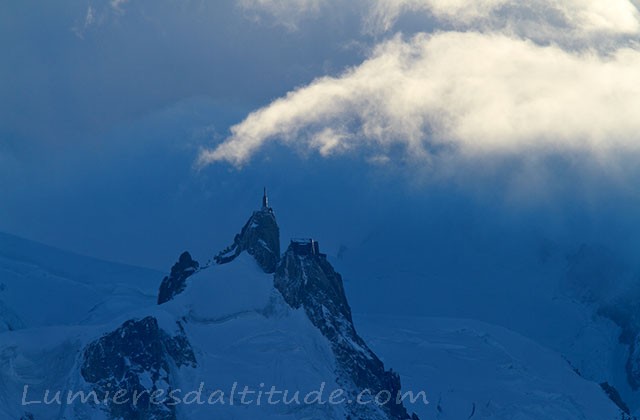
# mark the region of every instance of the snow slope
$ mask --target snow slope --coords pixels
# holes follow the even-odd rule
[[[87,323],[99,322],[110,319],[114,313],[122,313],[151,303],[155,300],[158,284],[163,274],[157,271],[126,265],[107,262],[74,254],[6,234],[0,232],[0,330],[2,330],[2,319],[9,320],[19,328],[25,325],[31,327],[51,325]]]
[[[374,350],[384,356],[384,361],[402,373],[403,385],[406,390],[424,390],[431,404],[409,404],[409,409],[414,410],[424,419],[506,419],[530,420],[549,419],[560,420],[589,419],[596,420],[620,418],[620,412],[603,392],[600,386],[579,376],[561,356],[518,334],[503,328],[471,320],[436,318],[358,316],[357,320],[361,331]]]

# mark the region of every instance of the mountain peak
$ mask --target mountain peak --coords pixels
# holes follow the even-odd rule
[[[199,263],[193,259],[189,253],[185,251],[181,254],[177,263],[175,263],[171,269],[170,275],[164,278],[161,284],[158,296],[158,304],[161,304],[170,300],[176,295],[181,293],[186,287],[186,279],[199,270]]]
[[[383,363],[369,347],[356,331],[341,276],[331,265],[326,254],[320,252],[319,242],[311,238],[292,239],[285,253],[281,257],[279,231],[274,211],[270,206],[265,187],[260,209],[253,212],[231,245],[214,257],[216,264],[225,265],[235,260],[245,251],[252,256],[264,273],[273,275],[273,286],[279,291],[287,305],[295,309],[302,309],[313,326],[326,338],[335,357],[337,383],[344,385],[351,399],[355,399],[362,390],[371,390],[374,394],[387,391],[392,395],[398,395],[401,388],[400,377],[391,370],[386,370]],[[353,406],[346,409],[352,418],[404,420],[418,417],[409,415],[401,400],[382,407]],[[182,278],[182,270],[172,271],[172,276]],[[183,254],[179,263],[192,260]]]
[[[265,273],[275,273],[280,257],[280,246],[279,227],[276,220],[274,211],[269,205],[267,193],[265,187],[263,195],[261,208],[253,212],[251,216],[242,228],[240,233],[236,235],[232,244],[214,257],[215,262],[219,264],[225,264],[231,262],[245,250],[252,255],[258,264]]]

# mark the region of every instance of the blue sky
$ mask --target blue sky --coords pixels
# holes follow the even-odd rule
[[[473,264],[480,259],[502,260],[514,249],[534,255],[542,244],[554,244],[560,254],[573,252],[583,243],[603,243],[635,268],[640,231],[637,163],[640,127],[640,15],[637,0],[535,1],[484,0],[468,3],[443,0],[349,1],[345,0],[83,1],[49,3],[29,1],[8,3],[0,17],[0,43],[4,57],[0,64],[0,139],[0,230],[89,255],[166,270],[185,248],[203,260],[227,245],[258,202],[263,184],[269,187],[285,241],[290,236],[315,236],[332,256],[342,249],[367,249],[373,259],[419,260],[438,250],[453,264]]]

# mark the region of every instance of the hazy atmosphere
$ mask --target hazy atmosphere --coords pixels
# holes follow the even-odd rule
[[[253,211],[260,208],[264,186],[278,221],[281,249],[286,250],[290,238],[313,237],[341,276],[356,321],[361,318],[366,340],[386,364],[410,359],[391,347],[395,334],[441,327],[434,318],[471,319],[515,332],[569,361],[585,381],[612,384],[628,408],[626,415],[640,414],[640,346],[624,335],[640,333],[640,325],[620,321],[621,300],[636,311],[640,284],[640,0],[473,0],[116,0],[22,1],[4,3],[0,17],[0,232],[97,259],[150,269],[159,275],[152,293],[185,249],[202,264],[229,245]],[[390,322],[383,339],[376,329],[388,325],[373,316],[430,317],[431,322],[407,321],[405,330]],[[582,322],[595,319],[614,328],[593,339]],[[463,417],[435,417],[438,395],[430,395],[430,411],[413,410],[424,420]],[[532,410],[526,419],[592,418],[571,414],[561,417]],[[478,417],[508,419],[516,412],[485,409]],[[470,379],[474,411],[480,400]],[[512,404],[544,406],[544,401]],[[451,339],[445,334],[425,343]]]

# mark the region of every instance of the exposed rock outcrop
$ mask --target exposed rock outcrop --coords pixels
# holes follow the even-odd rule
[[[89,383],[97,395],[106,395],[114,390],[125,390],[129,401],[123,404],[108,403],[109,418],[168,420],[176,419],[175,406],[167,402],[157,403],[150,400],[152,393],[158,390],[163,390],[165,398],[172,390],[172,371],[182,366],[196,367],[195,356],[180,324],[178,324],[178,334],[171,336],[159,327],[156,318],[150,316],[139,320],[129,320],[114,331],[105,335],[88,345],[84,350],[81,374],[85,381]]]
[[[275,273],[280,257],[280,249],[279,228],[273,210],[269,207],[264,205],[260,210],[255,211],[243,227],[240,233],[235,236],[233,243],[214,258],[217,264],[225,264],[231,262],[244,251],[253,256],[258,264],[265,273]]]
[[[189,252],[183,252],[180,256],[178,262],[172,267],[170,275],[164,278],[160,286],[158,297],[158,304],[162,304],[172,299],[177,295],[183,292],[186,287],[186,279],[199,270],[199,264],[197,261],[193,260]]]
[[[379,407],[363,405],[350,407],[353,418],[387,418],[404,420],[410,418],[404,405],[396,399],[401,387],[399,375],[390,370],[385,370],[384,365],[357,333],[354,326],[350,307],[345,294],[342,279],[327,260],[325,255],[320,253],[318,243],[312,240],[301,241],[297,240],[291,242],[280,263],[275,274],[274,284],[289,305],[296,309],[302,307],[311,321],[330,342],[337,361],[337,370],[338,381],[347,389],[353,389],[352,400],[360,390],[369,389],[372,395],[382,392],[391,396],[388,403]],[[383,413],[376,412],[382,408]]]
[[[603,390],[609,397],[620,409],[624,414],[629,415],[631,414],[629,408],[623,400],[616,388],[611,385],[607,382],[600,383],[600,385]]]

